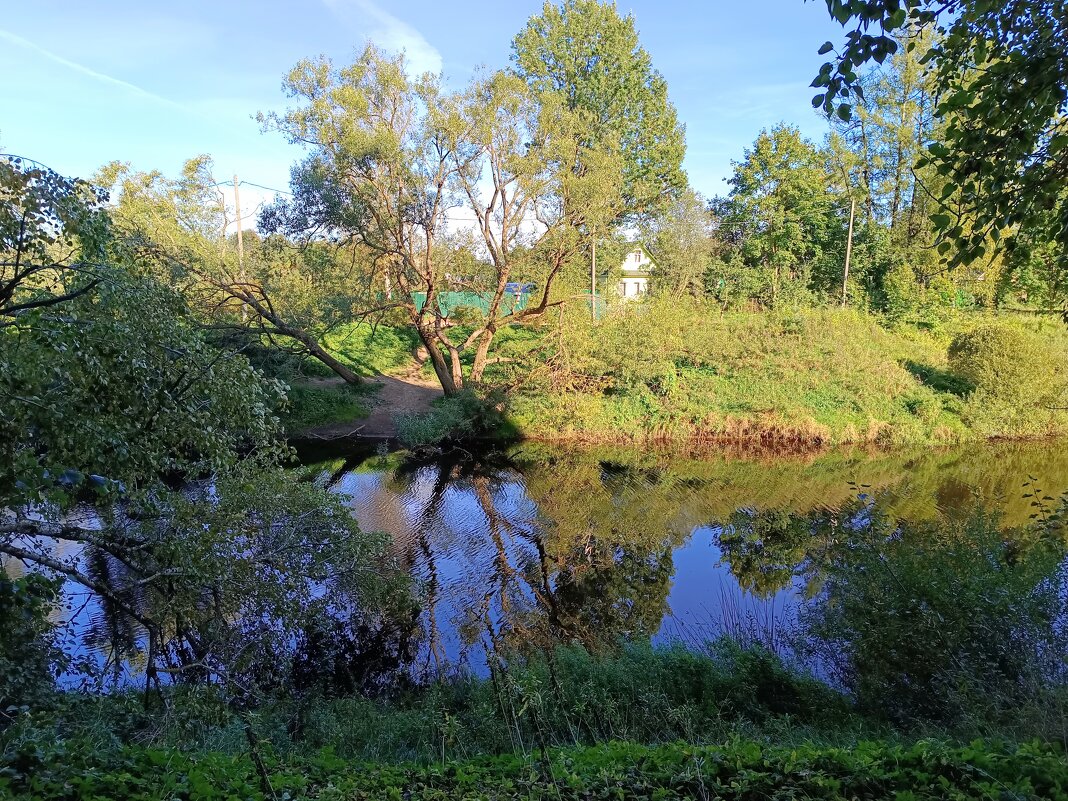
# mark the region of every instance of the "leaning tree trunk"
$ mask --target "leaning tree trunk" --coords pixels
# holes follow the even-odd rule
[[[473,382],[477,383],[481,382],[486,367],[488,363],[488,355],[495,331],[487,329],[483,332],[476,348],[473,365],[471,373],[471,378]]]
[[[316,339],[302,329],[276,324],[277,333],[300,342],[312,357],[320,361],[346,382],[351,385],[358,385],[362,384],[362,378],[350,368],[335,358],[322,347]]]
[[[436,375],[445,395],[455,394],[459,388],[454,380],[450,367],[440,349],[436,333],[433,328],[423,323],[415,325],[417,332],[427,351]]]
[[[358,385],[362,383],[361,377],[326,351],[313,336],[303,329],[290,325],[283,321],[275,311],[265,294],[262,301],[249,290],[236,295],[241,301],[264,321],[273,326],[273,333],[296,341],[302,344],[309,354],[324,364],[347,383],[351,385]]]

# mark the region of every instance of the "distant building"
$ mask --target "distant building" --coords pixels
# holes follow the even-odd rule
[[[621,276],[618,286],[618,293],[621,298],[629,300],[639,298],[647,293],[649,279],[656,267],[655,260],[642,243],[636,243],[628,252],[621,267]]]

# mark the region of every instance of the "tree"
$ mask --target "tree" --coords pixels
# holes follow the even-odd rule
[[[0,327],[15,325],[18,317],[34,310],[60,304],[90,292],[99,282],[96,272],[108,234],[108,219],[101,206],[103,196],[87,182],[66,178],[28,159],[3,156],[0,160]]]
[[[376,571],[369,566],[381,549],[380,538],[362,536],[348,513],[321,488],[292,481],[279,464],[288,451],[278,440],[278,419],[272,414],[282,388],[258,374],[240,353],[214,347],[178,292],[162,283],[135,256],[143,244],[118,238],[97,193],[44,192],[38,181],[53,187],[81,187],[38,168],[18,166],[3,175],[7,202],[0,209],[8,218],[50,221],[17,226],[19,237],[2,241],[0,260],[25,271],[24,254],[36,254],[41,282],[15,288],[11,319],[0,334],[0,554],[8,564],[21,563],[53,579],[80,584],[117,623],[112,658],[121,662],[134,649],[145,668],[146,692],[158,688],[164,671],[178,681],[220,681],[230,698],[244,692],[239,676],[258,653],[281,654],[292,643],[302,620],[329,599],[357,604]],[[336,556],[345,561],[340,571],[327,567]],[[26,651],[4,641],[1,653]],[[18,630],[4,626],[0,636],[16,636]]]
[[[830,191],[823,156],[813,144],[804,139],[796,128],[781,124],[770,131],[763,131],[741,161],[734,163],[730,197],[719,227],[733,230],[738,242],[741,257],[749,267],[766,272],[770,293],[767,302],[775,305],[784,286],[807,289],[812,268],[823,259],[829,241],[841,227],[835,194]]]
[[[154,266],[159,279],[178,285],[209,328],[265,338],[273,345],[315,358],[351,385],[360,383],[360,376],[321,346],[321,338],[339,325],[354,318],[349,298],[359,280],[363,261],[359,253],[340,254],[325,246],[297,249],[284,247],[285,242],[258,243],[258,237],[250,237],[240,258],[234,240],[225,236],[231,222],[208,156],[200,156],[185,163],[180,178],[169,180],[159,172],[137,173],[124,164],[112,163],[100,171],[99,180],[117,200],[111,215],[126,239],[137,244],[140,263]]]
[[[641,47],[633,14],[622,18],[614,5],[593,0],[565,0],[558,6],[546,1],[540,16],[532,17],[513,42],[513,58],[517,71],[537,93],[558,93],[569,110],[583,112],[590,124],[585,133],[588,147],[618,149],[623,159],[623,182],[625,202],[622,211],[631,216],[651,214],[686,188],[687,182],[681,165],[685,154],[684,130],[668,97],[666,80],[652,67],[650,55]]]
[[[652,291],[676,295],[685,293],[698,294],[702,291],[704,277],[717,244],[713,236],[713,220],[705,200],[695,191],[687,188],[678,198],[662,209],[644,233],[645,240],[650,243],[656,257],[656,272]]]
[[[899,50],[902,43],[894,33],[904,29],[930,32],[932,46],[924,57],[938,91],[935,114],[946,124],[941,139],[930,144],[917,166],[931,165],[947,181],[941,192],[942,207],[930,217],[943,238],[938,251],[953,264],[965,264],[986,255],[991,244],[1039,223],[1053,210],[1056,221],[1051,234],[1061,245],[1061,266],[1068,265],[1068,208],[1062,191],[1068,171],[1068,56],[1068,14],[1063,0],[1017,0],[1002,4],[981,0],[878,0],[827,0],[828,10],[841,24],[855,24],[834,59],[824,64],[812,85],[821,89],[812,104],[847,120],[851,114],[850,100],[863,97],[864,90],[857,69],[873,60],[880,63]],[[829,41],[820,48],[822,54],[835,50]]]
[[[500,327],[531,322],[562,301],[553,299],[553,285],[582,247],[579,231],[612,214],[618,194],[618,160],[611,154],[587,152],[580,141],[585,119],[552,101],[537,102],[519,79],[500,73],[474,82],[465,94],[446,94],[431,75],[412,81],[406,74],[403,56],[390,58],[370,45],[351,66],[337,69],[326,59],[298,64],[287,80],[287,91],[301,103],[282,115],[263,115],[263,124],[312,149],[308,158],[293,170],[293,201],[278,201],[261,217],[261,227],[307,241],[356,242],[367,249],[392,290],[380,305],[403,310],[426,347],[437,376],[447,395],[463,389],[466,379],[478,383],[490,362],[489,349]],[[473,233],[486,269],[473,276],[451,277],[450,262]],[[464,289],[476,304],[463,334],[452,313],[449,292]],[[535,284],[534,300],[519,309],[508,286],[514,280]],[[455,212],[462,207],[475,219],[474,231],[456,232]],[[470,353],[471,366],[465,377],[463,360]]]

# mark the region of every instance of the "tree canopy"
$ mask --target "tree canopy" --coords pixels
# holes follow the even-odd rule
[[[687,187],[687,180],[681,166],[685,151],[684,127],[678,122],[676,110],[668,97],[667,82],[653,67],[650,56],[640,43],[634,15],[620,16],[615,4],[591,0],[567,0],[559,5],[545,1],[541,15],[532,17],[513,42],[513,59],[518,73],[538,92],[560,93],[568,109],[585,112],[589,127],[586,132],[590,146],[618,148],[623,158],[623,178],[626,213],[646,215]]]
[[[944,127],[939,138],[931,142],[917,166],[931,165],[946,181],[939,195],[943,207],[931,216],[943,238],[938,251],[955,265],[985,256],[992,240],[1012,239],[1017,231],[1041,223],[1062,246],[1061,267],[1068,267],[1068,207],[1063,190],[1068,172],[1068,34],[1068,10],[1062,0],[1017,0],[1000,4],[986,0],[878,0],[827,0],[828,12],[843,25],[852,25],[840,50],[827,41],[819,52],[834,53],[834,60],[824,64],[812,85],[821,89],[812,104],[848,120],[852,102],[865,96],[860,69],[872,60],[880,64],[903,47],[912,48],[918,35],[930,36],[931,45],[924,58],[938,89],[936,112]]]

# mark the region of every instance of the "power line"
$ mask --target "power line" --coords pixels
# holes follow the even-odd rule
[[[271,187],[245,180],[240,180],[237,185],[240,186],[250,186],[281,194],[293,196],[292,192]],[[229,187],[235,185],[230,181],[220,181],[210,185],[214,187],[221,186],[225,186]]]

